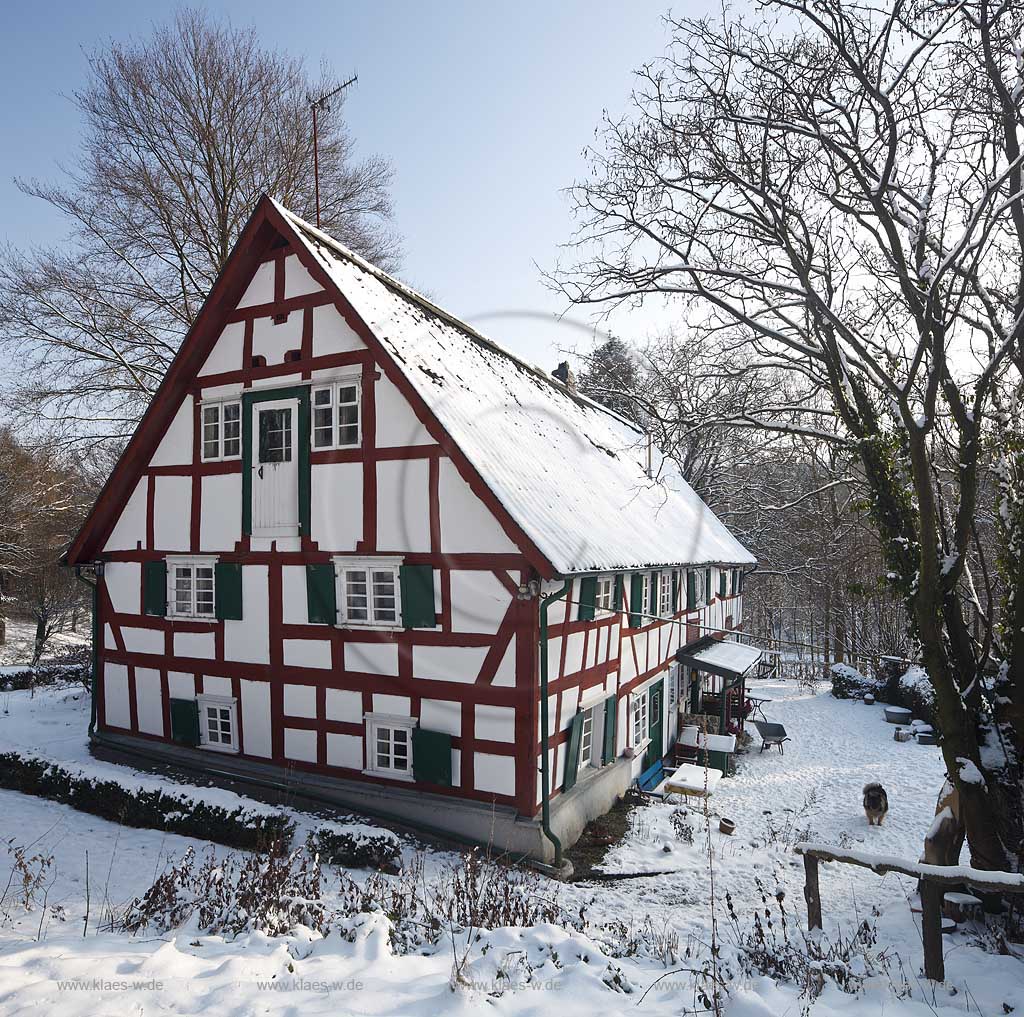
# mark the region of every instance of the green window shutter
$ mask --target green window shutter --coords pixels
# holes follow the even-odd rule
[[[727,578],[726,571],[720,568],[719,573],[719,594],[722,598],[726,596],[727,588]]]
[[[144,567],[144,614],[165,617],[167,608],[167,568],[165,560],[145,562]]]
[[[615,744],[617,727],[616,722],[616,712],[617,702],[616,697],[612,696],[605,700],[604,723],[604,732],[602,750],[602,764],[608,764],[616,758]]]
[[[674,613],[679,610],[679,574],[678,570],[673,570],[671,577],[672,587],[671,601],[672,605],[672,612]]]
[[[195,699],[178,699],[172,698],[169,703],[170,711],[171,739],[175,742],[182,744],[195,746],[199,744],[199,726],[198,703]]]
[[[622,574],[617,574],[614,578],[613,607],[615,612],[621,612],[623,605],[624,578]]]
[[[642,623],[642,574],[636,573],[631,576],[629,606],[630,611],[629,616],[629,626],[634,629],[639,628]]]
[[[578,620],[583,621],[593,620],[595,616],[597,581],[597,576],[585,576],[580,581],[580,591],[578,609]]]
[[[686,574],[687,601],[686,605],[688,610],[692,610],[696,608],[697,604],[696,589],[696,575],[694,571],[688,570]]]
[[[579,712],[573,718],[570,729],[570,733],[565,761],[565,768],[563,790],[568,791],[573,787],[577,780],[580,763],[580,752],[583,722],[583,713]]]
[[[242,583],[242,566],[237,563],[218,562],[215,567],[215,609],[217,618],[224,620],[241,620],[243,616]]]
[[[738,587],[737,592],[742,593],[743,591],[744,582],[745,574],[742,569],[737,570],[738,574]]]
[[[413,770],[414,779],[419,782],[452,787],[452,763],[451,734],[432,731],[417,727],[412,732]]]
[[[308,619],[310,623],[323,623],[334,625],[337,621],[335,570],[334,564],[307,564],[306,569],[306,576],[308,611]]]
[[[433,571],[430,565],[404,565],[399,568],[402,603],[402,623],[405,628],[434,628],[436,624]]]
[[[710,603],[713,598],[712,575],[712,571],[710,567],[705,570],[705,602]]]

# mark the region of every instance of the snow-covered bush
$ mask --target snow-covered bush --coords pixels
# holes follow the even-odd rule
[[[892,701],[911,710],[914,717],[926,721],[938,730],[938,719],[935,701],[934,690],[924,669],[917,665],[912,665],[899,677],[896,691]]]
[[[50,659],[39,663],[33,667],[27,667],[20,669],[5,669],[2,685],[10,691],[20,691],[62,683],[75,683],[89,688],[92,674],[92,658],[90,649],[85,646],[73,646],[62,649]]]
[[[235,935],[245,932],[260,932],[269,936],[284,935],[300,924],[321,932],[325,931],[328,910],[322,898],[322,875],[317,858],[300,849],[287,853],[275,849],[263,855],[233,853],[219,860],[211,848],[202,861],[198,861],[194,849],[190,847],[180,861],[161,874],[143,896],[132,901],[113,923],[114,928],[133,933],[148,928],[166,931],[191,924],[201,932]]]
[[[844,993],[858,994],[869,977],[885,974],[897,995],[905,995],[910,991],[901,970],[897,973],[900,983],[892,976],[890,959],[884,950],[876,950],[877,930],[867,919],[861,921],[852,936],[843,936],[840,931],[833,939],[819,931],[807,933],[785,907],[785,893],[780,889],[771,893],[759,879],[755,882],[762,902],[746,924],[737,913],[731,895],[726,893],[728,925],[736,962],[745,976],[762,975],[781,983],[790,983],[799,987],[801,996],[814,1001],[830,982]]]
[[[111,780],[102,780],[35,756],[24,756],[14,752],[0,753],[0,787],[57,801],[77,809],[127,826],[162,830],[212,841],[230,846],[261,850],[275,844],[288,845],[295,826],[285,814],[267,809],[238,807],[232,810],[203,800],[185,790],[151,790],[123,785]]]
[[[877,681],[863,675],[855,668],[845,663],[839,662],[832,665],[830,669],[833,697],[840,699],[861,699],[866,694],[870,693],[880,697],[882,693],[882,685]]]
[[[398,873],[401,868],[401,845],[398,837],[390,831],[375,828],[358,823],[345,824],[329,822],[320,825],[309,835],[308,850],[317,853],[323,862],[344,867],[359,868],[371,868],[391,873]]]

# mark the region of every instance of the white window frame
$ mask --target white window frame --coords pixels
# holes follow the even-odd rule
[[[400,571],[403,559],[398,557],[340,556],[334,558],[336,594],[338,625],[347,628],[365,628],[391,630],[402,630],[402,607]],[[388,571],[393,574],[394,588],[395,619],[376,618],[377,609],[372,591],[371,571]],[[361,572],[365,574],[367,590],[367,619],[350,619],[347,598],[347,577],[350,572]]]
[[[412,732],[417,726],[417,719],[412,717],[381,713],[366,713],[364,717],[366,744],[366,767],[363,772],[367,775],[387,777],[391,779],[414,781],[414,769]],[[403,770],[379,765],[377,755],[377,740],[378,732],[383,729],[393,731],[400,729],[406,731],[407,747],[407,769]],[[393,756],[393,738],[391,742]]]
[[[667,712],[670,717],[674,715],[677,710],[678,704],[680,699],[682,667],[680,663],[676,662],[670,666],[668,673],[667,690]]]
[[[310,405],[311,419],[310,440],[312,452],[360,448],[362,444],[362,387],[360,375],[332,379],[328,382],[319,382],[312,384],[310,392]],[[356,405],[356,441],[341,443],[339,439],[340,424],[339,419],[339,389],[355,387],[355,404],[347,402],[343,405]],[[323,403],[318,407],[316,400],[317,392],[330,391],[331,433],[331,442],[327,444],[317,444],[316,439],[317,426],[316,421],[316,411],[324,409]]]
[[[578,770],[582,771],[591,765],[597,741],[595,736],[596,720],[596,705],[580,711],[583,716],[581,728]]]
[[[615,580],[614,576],[601,576],[597,578],[595,592],[595,612],[602,614],[611,614],[614,610],[614,602]]]
[[[633,748],[638,751],[646,747],[651,741],[649,732],[650,726],[650,686],[645,687],[632,693],[630,699],[630,737]],[[638,733],[637,724],[638,719],[642,719],[641,733]]]
[[[648,624],[652,619],[653,612],[651,603],[653,591],[653,576],[651,572],[642,572],[641,597],[640,612],[641,616],[640,621],[641,627]]]
[[[228,753],[239,753],[238,704],[236,698],[214,695],[197,695],[197,702],[199,717],[200,747],[213,751]],[[207,713],[208,707],[228,710],[231,742],[210,741],[209,720]]]
[[[165,559],[167,572],[167,617],[204,621],[216,621],[216,570],[217,558],[208,556],[170,556]],[[211,569],[211,589],[212,601],[210,613],[198,613],[196,609],[197,603],[197,591],[195,570],[200,567],[207,567]],[[176,571],[179,567],[191,569],[191,606],[188,612],[180,612],[177,606]]]
[[[659,616],[663,618],[671,618],[673,614],[672,594],[673,584],[672,578],[673,574],[672,570],[660,573],[658,592],[659,597],[658,610]]]
[[[208,462],[229,461],[241,459],[242,455],[242,416],[241,401],[237,399],[203,401],[200,405],[200,457],[202,462]],[[237,427],[237,453],[225,454],[225,425],[224,414],[227,406],[237,407],[238,415],[235,423]],[[208,410],[217,410],[217,455],[207,455],[206,429],[207,425],[206,416]]]

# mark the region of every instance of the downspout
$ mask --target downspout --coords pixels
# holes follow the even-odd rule
[[[562,843],[550,827],[550,789],[549,752],[548,667],[548,609],[551,604],[567,595],[571,587],[571,580],[567,580],[561,589],[542,599],[540,607],[540,687],[541,707],[540,711],[542,754],[541,770],[542,794],[542,829],[544,834],[552,844],[555,852],[554,863],[556,870],[562,867]]]
[[[88,729],[88,734],[91,741],[95,731],[97,716],[96,690],[97,686],[99,663],[99,615],[98,592],[98,578],[94,570],[92,581],[85,576],[81,566],[75,566],[76,578],[90,588],[91,592],[92,622],[92,670],[90,685],[90,719]]]

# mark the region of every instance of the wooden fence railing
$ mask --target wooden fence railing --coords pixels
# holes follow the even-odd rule
[[[922,910],[922,929],[925,977],[943,982],[945,977],[942,943],[942,906],[945,889],[966,885],[987,893],[1024,894],[1024,874],[980,870],[965,866],[942,866],[904,861],[894,857],[874,855],[863,851],[838,849],[803,842],[794,848],[795,852],[803,856],[805,869],[804,894],[808,912],[808,926],[810,930],[822,928],[822,914],[819,884],[819,861],[843,863],[867,868],[881,875],[892,871],[919,879]]]

